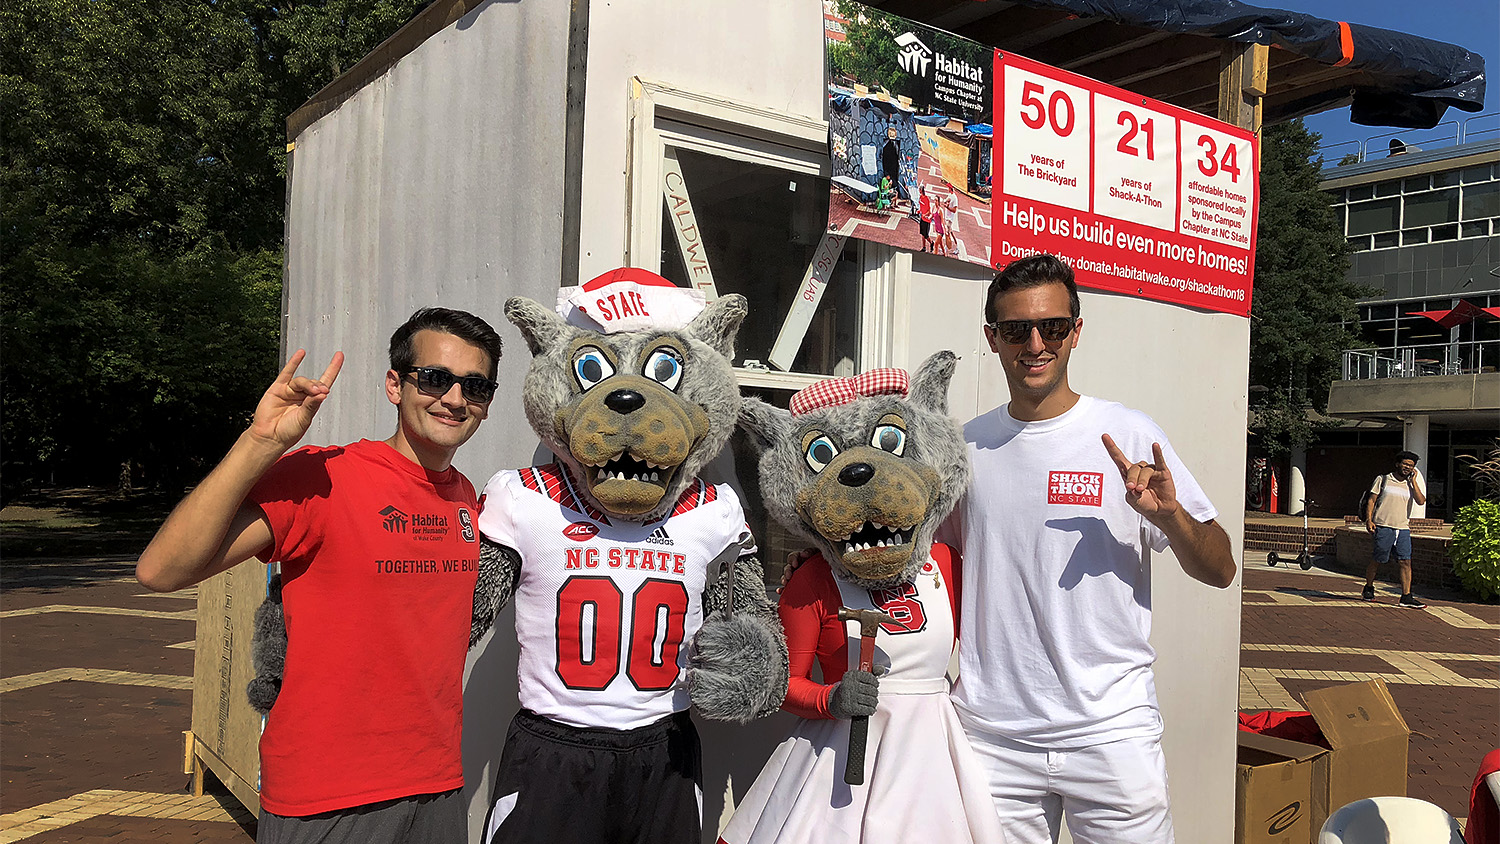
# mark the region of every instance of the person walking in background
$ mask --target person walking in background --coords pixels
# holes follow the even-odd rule
[[[1366,581],[1362,596],[1365,601],[1375,601],[1375,579],[1378,567],[1389,560],[1393,550],[1397,559],[1402,594],[1397,602],[1399,606],[1423,609],[1426,605],[1414,597],[1412,590],[1410,519],[1413,504],[1426,505],[1425,483],[1416,468],[1420,456],[1407,450],[1396,454],[1395,470],[1376,478],[1366,496],[1362,517],[1367,528],[1374,536],[1374,551],[1366,571]]]

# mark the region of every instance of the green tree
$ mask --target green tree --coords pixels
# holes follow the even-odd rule
[[[404,23],[424,4],[411,0],[356,0],[257,4],[235,0],[11,0],[0,7],[0,271],[0,337],[4,487],[8,493],[32,481],[114,482],[123,463],[158,481],[190,480],[227,447],[277,364],[285,180],[285,117]]]
[[[897,50],[893,40],[901,31],[901,19],[849,0],[839,0],[837,7],[839,15],[848,19],[844,43],[829,43],[827,57],[831,77],[845,76],[872,88],[884,88],[891,93],[911,95],[916,92],[907,90],[910,77],[897,64]]]
[[[1320,138],[1299,120],[1267,127],[1261,141],[1260,217],[1257,239],[1250,347],[1250,381],[1253,395],[1260,396],[1259,415],[1263,444],[1273,455],[1309,443],[1323,425],[1309,418],[1308,411],[1326,411],[1329,384],[1341,375],[1342,351],[1363,345],[1351,329],[1357,318],[1356,302],[1373,292],[1348,280],[1349,249],[1324,193],[1317,188],[1322,161],[1313,157]]]

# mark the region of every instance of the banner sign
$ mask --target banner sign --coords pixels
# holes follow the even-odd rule
[[[825,37],[832,174],[829,232],[998,268],[1032,253],[1051,252],[1071,264],[1081,286],[1246,316],[1250,309],[1258,203],[1258,143],[1253,134],[1211,118],[983,45],[847,0],[825,2]]]
[[[1052,252],[1068,262],[1083,286],[1247,316],[1250,308],[1258,202],[1258,148],[1254,134],[1204,116],[1013,55],[995,52],[996,80],[995,209],[992,233],[995,267],[1036,252]]]
[[[990,184],[994,51],[985,45],[847,0],[825,2],[825,39],[832,181],[828,232],[877,242],[912,251],[927,251],[989,266]]]

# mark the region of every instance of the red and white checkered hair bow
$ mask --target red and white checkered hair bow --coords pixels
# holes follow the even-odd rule
[[[821,381],[794,394],[789,402],[789,410],[795,417],[817,409],[847,404],[862,396],[892,395],[907,396],[909,392],[909,376],[905,370],[894,368],[882,368],[873,370],[852,378],[832,378]]]

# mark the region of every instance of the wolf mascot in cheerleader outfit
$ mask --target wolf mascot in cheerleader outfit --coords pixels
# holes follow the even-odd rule
[[[760,481],[768,512],[782,525],[812,540],[819,553],[796,570],[782,593],[779,609],[790,653],[791,680],[784,708],[805,719],[775,751],[723,832],[720,844],[907,844],[914,841],[995,844],[1004,840],[983,772],[966,739],[949,696],[946,674],[956,638],[960,562],[949,548],[932,543],[934,532],[964,493],[970,474],[961,430],[946,414],[946,396],[957,358],[942,351],[925,361],[912,377],[897,369],[876,370],[855,378],[825,380],[792,396],[789,413],[753,399],[742,408],[741,423],[761,453]],[[860,670],[861,624],[840,619],[840,610],[883,619],[874,633],[873,671]],[[864,759],[850,749],[851,719],[868,719]],[[815,657],[821,668],[822,683],[809,678]]]
[[[486,842],[679,842],[695,844],[701,840],[701,766],[697,735],[687,714],[690,703],[709,719],[744,721],[774,712],[784,699],[788,675],[785,644],[739,500],[730,486],[703,482],[696,475],[726,445],[742,403],[732,371],[733,340],[747,309],[745,297],[731,294],[713,301],[641,269],[621,269],[560,293],[556,310],[519,296],[506,302],[505,314],[521,331],[533,355],[522,395],[526,416],[555,461],[498,473],[486,484],[479,524],[483,542],[472,638],[477,641],[504,603],[515,600],[520,710],[508,731],[486,830]]]

